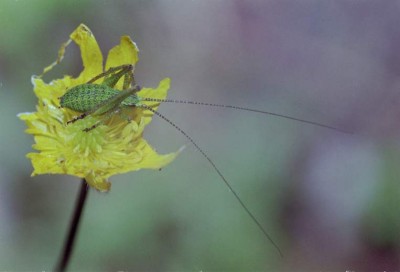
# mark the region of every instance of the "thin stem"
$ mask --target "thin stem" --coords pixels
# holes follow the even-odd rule
[[[69,228],[68,234],[65,240],[63,248],[60,257],[54,270],[58,272],[62,272],[66,270],[70,257],[72,253],[75,240],[78,229],[81,216],[87,196],[88,192],[88,187],[85,179],[82,179],[81,185],[80,189],[79,194],[76,200],[75,208],[71,222]]]

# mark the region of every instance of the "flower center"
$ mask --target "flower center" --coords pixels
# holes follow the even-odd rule
[[[94,129],[87,132],[83,131],[83,130],[92,126],[96,121],[96,119],[89,116],[72,124],[67,127],[67,133],[69,136],[67,139],[69,145],[72,145],[72,150],[74,154],[86,157],[95,156],[103,151],[102,145],[103,146],[105,138],[105,130],[100,126]]]

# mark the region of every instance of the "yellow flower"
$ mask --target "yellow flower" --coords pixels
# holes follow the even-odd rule
[[[50,70],[63,59],[65,48],[73,41],[79,46],[84,68],[78,77],[65,76],[61,79],[54,80],[47,84],[39,77],[33,75],[32,80],[35,94],[38,98],[37,112],[23,113],[18,115],[27,125],[26,133],[34,135],[35,143],[32,147],[40,153],[30,153],[26,156],[31,159],[34,170],[32,176],[40,174],[67,174],[85,178],[89,185],[101,191],[108,191],[111,185],[108,181],[109,177],[113,175],[141,169],[160,169],[172,161],[176,156],[178,152],[165,155],[158,155],[142,137],[144,127],[152,120],[152,113],[135,107],[130,114],[134,121],[128,122],[118,116],[114,116],[106,123],[89,132],[83,132],[82,130],[89,127],[96,122],[95,117],[89,116],[70,125],[66,125],[67,121],[80,114],[67,109],[59,108],[59,98],[69,89],[74,86],[85,83],[95,76],[103,72],[103,57],[99,47],[93,35],[86,25],[81,24],[70,36],[70,40],[63,44],[59,52],[59,57],[57,61],[44,69],[44,73]],[[106,63],[105,69],[124,64],[131,64],[135,65],[138,60],[138,49],[128,36],[122,36],[119,44],[110,50]],[[169,88],[170,78],[163,79],[156,89],[144,88],[138,93],[138,96],[165,99]],[[122,88],[122,82],[118,82],[116,88]]]

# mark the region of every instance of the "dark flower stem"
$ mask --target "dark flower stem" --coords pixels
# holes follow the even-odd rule
[[[82,179],[80,190],[76,201],[75,208],[71,222],[69,228],[68,234],[65,241],[60,257],[54,270],[58,272],[62,272],[66,270],[70,257],[72,253],[75,240],[78,229],[81,216],[87,196],[89,190],[85,179]]]

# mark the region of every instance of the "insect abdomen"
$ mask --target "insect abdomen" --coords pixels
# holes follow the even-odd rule
[[[83,84],[74,87],[68,90],[60,99],[60,106],[79,112],[86,112],[95,109],[103,102],[116,95],[119,91],[104,85],[92,84]]]

